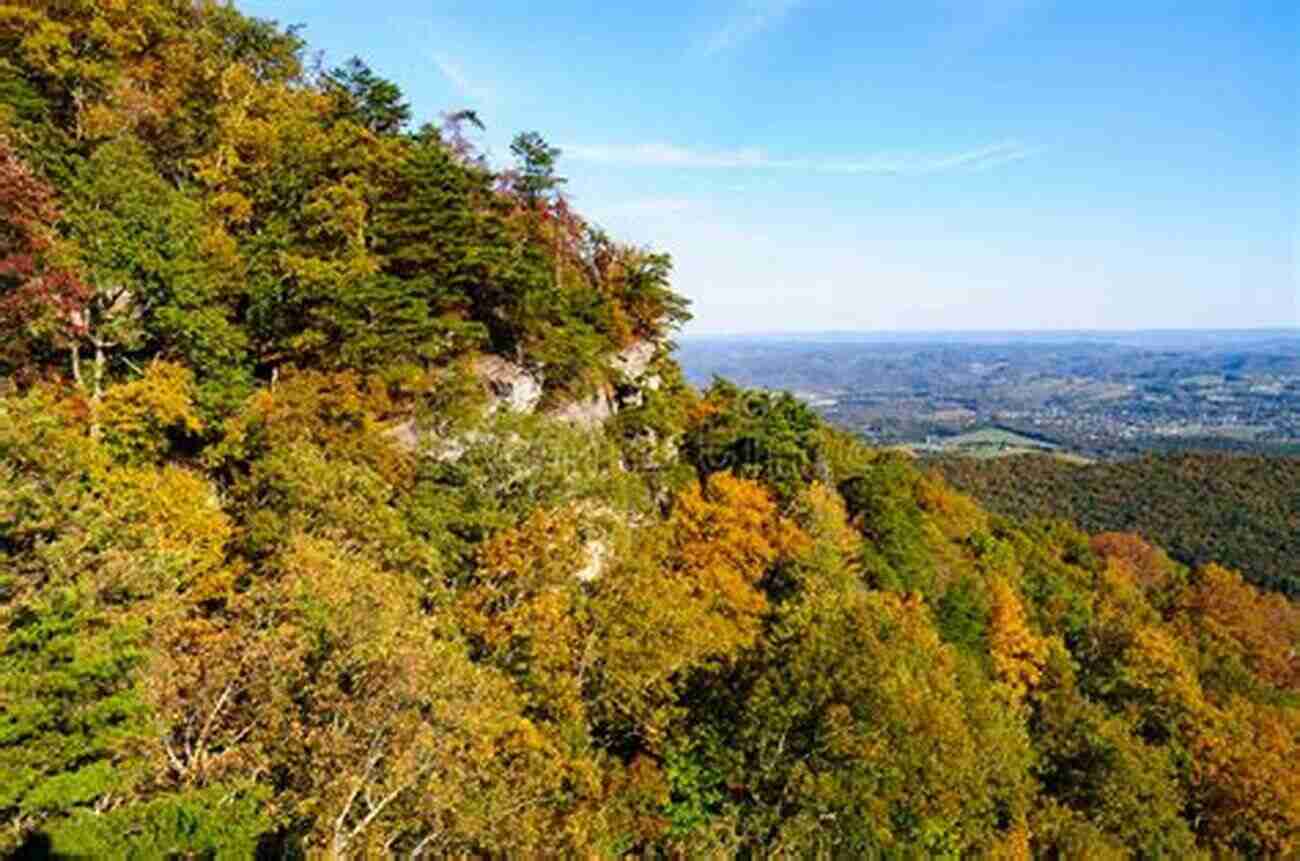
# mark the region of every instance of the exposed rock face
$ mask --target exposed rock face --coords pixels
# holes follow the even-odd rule
[[[548,412],[549,416],[586,428],[593,428],[602,424],[614,415],[616,408],[612,398],[603,391],[587,398],[571,401]]]
[[[530,413],[534,411],[541,400],[543,392],[541,382],[532,374],[522,367],[499,356],[486,355],[476,361],[475,370],[487,386],[492,397],[488,409],[490,413],[502,407],[515,412]]]
[[[615,379],[590,396],[570,401],[547,411],[548,416],[588,429],[597,428],[611,418],[621,409],[640,407],[644,401],[644,391],[659,389],[661,382],[659,376],[650,372],[661,346],[658,342],[640,341],[611,357],[608,362]],[[484,355],[475,360],[474,371],[489,393],[486,412],[490,414],[502,409],[517,413],[534,413],[544,397],[541,379],[526,368],[498,355]],[[437,434],[419,428],[413,419],[389,428],[387,434],[401,447],[413,452],[422,451],[444,460],[456,460],[464,450],[463,441],[438,438]]]
[[[604,387],[593,395],[571,401],[547,411],[550,416],[586,428],[594,428],[609,420],[620,408],[635,408],[643,403],[645,390],[658,390],[661,380],[649,372],[661,346],[653,341],[640,341],[609,358],[609,365],[616,375],[615,386]],[[536,410],[543,393],[540,379],[524,368],[498,356],[485,356],[477,362],[476,369],[491,393],[490,412],[502,407],[517,412],[530,413]]]
[[[613,411],[624,408],[637,408],[643,405],[645,391],[658,389],[661,381],[657,375],[650,374],[649,370],[659,352],[659,344],[651,341],[639,341],[612,357],[609,362],[610,367],[615,373],[614,389],[612,393]]]
[[[615,356],[610,362],[611,367],[629,382],[638,382],[647,372],[658,351],[658,345],[651,341],[638,341]]]
[[[472,431],[456,436],[444,436],[427,430],[422,431],[415,419],[410,419],[386,429],[385,433],[398,447],[406,451],[429,457],[436,461],[447,463],[454,463],[460,460],[469,446],[484,439],[486,435]]]

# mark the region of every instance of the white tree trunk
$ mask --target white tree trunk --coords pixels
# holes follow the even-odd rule
[[[71,355],[72,371],[75,382],[78,388],[84,391],[84,383],[81,370],[80,353],[80,347],[79,343],[74,343],[70,349]]]
[[[95,353],[95,361],[93,381],[93,400],[97,403],[102,399],[103,382],[106,360],[105,346],[103,342],[98,339],[94,341]]]

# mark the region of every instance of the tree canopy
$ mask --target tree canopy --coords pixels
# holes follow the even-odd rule
[[[992,514],[908,460],[828,427],[795,396],[716,383],[701,393],[684,384],[666,340],[689,315],[665,254],[618,242],[569,207],[554,148],[535,132],[516,137],[513,167],[494,170],[461,133],[480,116],[457,110],[443,127],[420,124],[399,89],[358,58],[330,70],[305,60],[301,35],[212,1],[36,2],[0,5],[0,853],[60,857],[1293,857],[1300,849],[1300,609],[1217,563],[1185,565],[1136,535]],[[613,415],[586,423],[546,410],[513,409],[482,368],[503,365],[540,382],[543,408],[601,398]]]

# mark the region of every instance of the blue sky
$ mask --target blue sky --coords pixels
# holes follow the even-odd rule
[[[565,150],[561,165],[577,208],[619,237],[673,253],[677,288],[695,302],[690,333],[871,329],[1220,328],[1300,325],[1300,148],[1300,17],[1295,0],[1123,0],[717,0],[702,3],[485,0],[239,0],[249,13],[305,26],[304,37],[332,63],[356,54],[403,87],[421,120],[461,107],[475,107],[489,126],[481,144],[502,164],[513,132],[534,128]]]

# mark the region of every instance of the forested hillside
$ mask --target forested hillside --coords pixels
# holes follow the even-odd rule
[[[953,486],[975,497],[992,511],[1020,518],[1046,517],[1067,519],[1092,532],[1131,531],[1163,546],[1179,561],[1196,567],[1214,561],[1239,569],[1251,583],[1292,596],[1300,594],[1300,458],[1207,454],[1151,455],[1129,460],[1078,465],[1057,458],[1032,455],[991,459],[941,458],[930,461]]]
[[[416,129],[399,90],[360,61],[316,69],[298,35],[215,3],[180,0],[0,4],[0,831],[0,851],[23,857],[1056,857],[1289,857],[1300,847],[1300,610],[1216,564],[1187,568],[1139,538],[994,516],[910,462],[833,431],[796,398],[717,383],[701,393],[683,383],[667,342],[688,307],[671,289],[668,257],[612,240],[566,205],[554,150],[535,132],[516,137],[513,168],[486,165],[469,145],[470,111]]]

